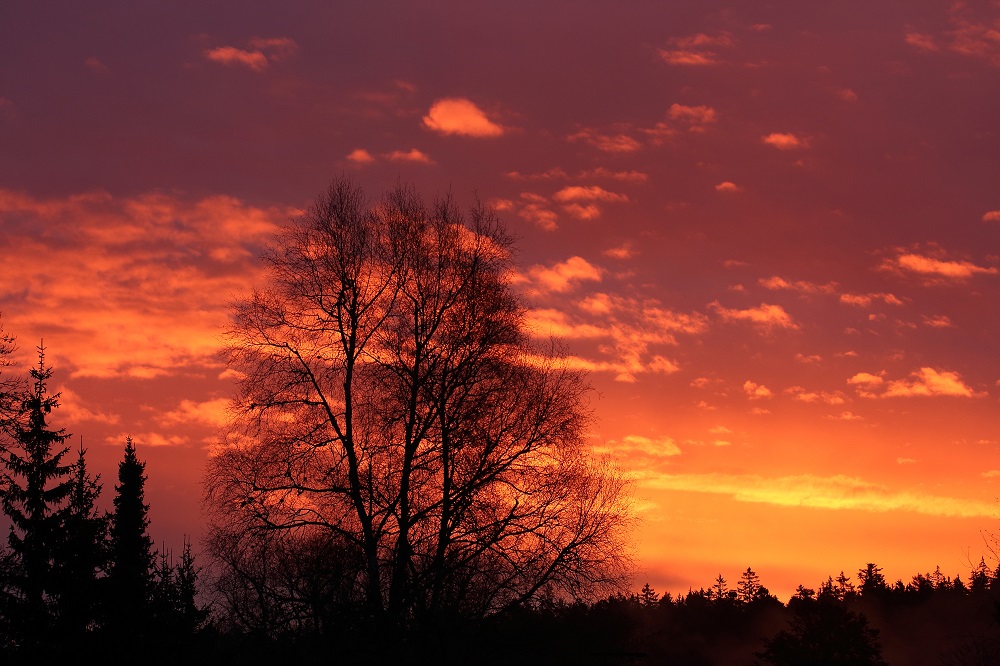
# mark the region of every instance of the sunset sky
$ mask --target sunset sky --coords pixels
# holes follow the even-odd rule
[[[518,241],[516,286],[530,306],[529,323],[541,340],[555,334],[594,385],[592,446],[615,457],[635,482],[637,581],[674,594],[709,586],[720,572],[733,585],[748,566],[785,602],[795,589],[876,562],[890,581],[935,569],[967,578],[1000,518],[1000,2],[716,2],[577,2],[80,2],[3,3],[0,18],[0,323],[17,338],[22,371],[43,339],[63,403],[51,421],[83,441],[109,507],[127,434],[146,463],[154,541],[179,550],[183,536],[201,537],[201,473],[236,384],[217,355],[232,300],[260,282],[262,244],[339,175],[348,173],[375,196],[402,179],[430,198],[449,189],[466,206],[477,196],[496,208]]]

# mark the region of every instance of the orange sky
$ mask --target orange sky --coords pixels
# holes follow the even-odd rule
[[[234,385],[216,356],[230,301],[262,275],[257,253],[270,232],[345,171],[375,194],[403,178],[430,196],[449,188],[465,203],[476,194],[497,208],[518,240],[520,270],[512,279],[531,305],[530,323],[539,336],[558,335],[595,385],[593,446],[617,457],[636,483],[638,580],[675,593],[710,585],[719,572],[733,583],[749,565],[783,601],[796,587],[878,563],[891,581],[935,569],[964,576],[986,551],[983,535],[997,528],[1000,436],[1000,314],[1000,6],[995,2],[749,3],[610,2],[492,3],[244,4],[189,3],[16,4],[0,10],[0,322],[20,341],[22,368],[43,338],[64,399],[53,421],[83,439],[109,504],[125,436],[131,434],[147,467],[153,539],[177,549],[184,534],[200,536],[200,474]]]

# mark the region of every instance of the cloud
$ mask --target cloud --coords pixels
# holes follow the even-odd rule
[[[704,132],[707,126],[716,122],[718,118],[718,112],[713,108],[705,105],[695,106],[687,106],[675,103],[668,110],[668,116],[671,120],[679,122],[687,123],[689,131],[694,132]]]
[[[261,52],[256,50],[249,51],[230,46],[224,46],[204,51],[205,57],[209,60],[217,63],[229,66],[244,66],[259,72],[265,70],[268,66],[269,62],[266,56]]]
[[[736,44],[730,33],[722,33],[715,35],[710,35],[703,33],[698,33],[693,35],[672,39],[671,43],[674,48],[670,49],[657,49],[661,59],[668,64],[683,66],[707,66],[720,64],[715,48],[731,48]]]
[[[800,386],[793,386],[784,391],[798,401],[808,403],[822,403],[830,405],[839,405],[845,403],[845,398],[842,392],[838,391],[831,392],[821,391],[809,391]]]
[[[82,397],[67,387],[63,386],[54,391],[60,395],[59,402],[59,409],[60,417],[65,419],[71,423],[90,422],[97,422],[112,425],[118,424],[121,419],[118,414],[108,413],[99,409],[93,409],[87,405]]]
[[[356,164],[362,165],[371,163],[375,161],[375,159],[370,152],[364,149],[359,148],[354,150],[346,156],[346,159]]]
[[[955,326],[950,319],[950,318],[944,315],[929,316],[923,315],[922,318],[924,325],[934,328],[950,328]]]
[[[456,135],[483,138],[484,137],[497,137],[503,135],[505,130],[502,126],[490,120],[484,112],[470,100],[462,98],[444,98],[434,102],[423,119],[424,126],[431,130],[444,135]]]
[[[600,292],[591,294],[569,306],[564,299],[556,298],[557,307],[536,308],[528,312],[527,323],[534,336],[541,338],[552,336],[593,341],[597,348],[591,347],[591,359],[573,355],[562,360],[564,367],[614,373],[616,382],[634,382],[642,374],[672,374],[680,371],[680,364],[666,356],[664,348],[678,346],[677,335],[698,335],[708,327],[704,316],[697,313],[680,313],[664,308],[656,301],[622,297]],[[551,291],[537,294],[542,297],[561,292]],[[533,278],[525,277],[522,282],[530,282]]]
[[[943,259],[912,252],[904,252],[893,258],[886,259],[882,265],[883,269],[899,273],[915,273],[922,276],[933,278],[957,281],[965,281],[978,274],[995,275],[1000,271],[995,267],[983,267],[968,261]]]
[[[672,65],[691,66],[703,66],[716,65],[719,61],[716,56],[716,53],[711,51],[675,50],[659,49],[658,52],[662,60],[667,63]]]
[[[424,164],[434,164],[434,161],[426,154],[415,148],[408,151],[403,151],[397,150],[385,155],[390,161],[399,162],[419,163]]]
[[[592,128],[584,128],[566,137],[571,141],[582,141],[601,151],[611,153],[628,153],[637,151],[643,146],[639,141],[624,133],[606,134]]]
[[[932,516],[949,517],[995,518],[995,503],[991,501],[972,500],[904,491],[898,491],[854,477],[844,475],[822,476],[807,474],[776,477],[714,473],[702,474],[665,474],[649,470],[635,474],[635,482],[643,487],[666,490],[720,494],[741,502],[832,510],[851,510],[877,512],[903,511]]]
[[[976,395],[972,388],[967,385],[956,372],[939,370],[929,367],[923,367],[911,374],[909,379],[892,381],[887,385],[882,397],[947,396],[972,397]]]
[[[715,185],[715,190],[720,192],[727,193],[733,193],[742,192],[743,188],[729,181],[725,181]]]
[[[643,183],[647,182],[649,177],[646,173],[634,170],[622,171],[613,171],[603,167],[597,167],[597,168],[580,172],[579,178],[584,179],[609,179],[619,181],[634,183]]]
[[[852,294],[846,293],[840,295],[839,300],[845,304],[863,307],[868,307],[875,301],[881,301],[888,305],[903,305],[903,300],[890,293],[882,293]]]
[[[28,339],[44,338],[53,364],[70,370],[72,376],[149,378],[188,371],[192,365],[216,365],[229,302],[264,270],[257,258],[261,246],[291,214],[291,210],[258,208],[226,195],[191,199],[155,192],[120,198],[98,190],[65,197],[38,198],[0,188],[0,226],[4,229],[5,241],[21,251],[5,255],[0,287],[5,327]]]
[[[772,391],[762,384],[758,384],[750,380],[746,380],[743,385],[743,390],[750,399],[755,399],[768,398],[772,396]]]
[[[882,376],[864,372],[859,372],[848,379],[847,383],[851,385],[876,386],[883,384],[884,380]]]
[[[822,362],[822,357],[819,355],[805,355],[801,353],[795,353],[794,359],[798,362],[808,364],[813,364]]]
[[[761,137],[762,142],[772,146],[780,150],[793,150],[807,147],[806,141],[795,134],[789,133],[771,133]]]
[[[982,221],[987,222],[1000,222],[1000,210],[993,210],[985,213],[982,217]]]
[[[298,50],[298,44],[293,40],[286,37],[277,37],[273,38],[254,38],[249,41],[249,49],[243,49],[228,45],[206,50],[202,54],[210,61],[227,66],[243,66],[257,72],[265,71],[271,63],[283,60],[295,54]]]
[[[528,330],[535,336],[541,338],[547,338],[552,337],[574,339],[597,339],[606,337],[608,333],[605,328],[589,324],[572,323],[565,312],[551,308],[529,310],[526,315],[525,324]]]
[[[759,282],[762,286],[770,290],[789,290],[809,294],[833,294],[836,290],[836,283],[819,284],[801,280],[797,281],[791,282],[779,276],[773,276],[769,278],[761,278]]]
[[[634,257],[636,253],[628,242],[624,245],[607,249],[602,253],[606,256],[616,259],[625,260]]]
[[[863,420],[863,417],[855,414],[849,411],[843,411],[841,414],[828,416],[827,418],[844,421],[854,421]]]
[[[755,308],[743,309],[730,309],[722,307],[717,300],[708,305],[725,321],[747,321],[759,327],[769,330],[779,328],[797,330],[799,327],[785,310],[781,306],[764,303]]]
[[[219,398],[202,402],[197,402],[187,399],[182,400],[176,409],[160,414],[155,417],[156,422],[162,426],[172,426],[183,424],[197,423],[220,428],[229,422],[231,401],[227,398]]]
[[[654,461],[681,455],[681,449],[673,439],[668,437],[655,439],[640,435],[629,434],[618,440],[610,440],[607,445],[595,448],[596,453],[611,453],[629,458],[634,462],[634,458],[642,458]]]
[[[528,270],[528,274],[541,289],[546,292],[564,292],[569,290],[578,283],[582,281],[601,281],[602,270],[577,255],[564,261],[550,266],[535,265]]]
[[[933,36],[916,32],[907,32],[904,37],[905,43],[924,51],[937,52],[939,48],[934,39]]]
[[[564,203],[574,201],[628,202],[628,196],[608,191],[598,186],[569,186],[560,190],[553,195],[554,200]]]

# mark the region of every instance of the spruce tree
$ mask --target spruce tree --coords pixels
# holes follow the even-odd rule
[[[72,478],[72,490],[69,501],[62,550],[57,559],[57,570],[63,595],[60,604],[60,624],[67,637],[79,637],[86,631],[93,628],[99,611],[99,588],[101,576],[107,565],[107,535],[109,516],[97,509],[96,502],[102,490],[98,477],[91,477],[86,467],[85,450],[81,442]]]
[[[151,619],[150,601],[152,590],[152,573],[155,562],[152,541],[147,532],[149,506],[144,502],[145,462],[138,460],[132,439],[128,436],[123,457],[118,469],[118,483],[115,487],[114,510],[111,520],[109,587],[109,620],[113,629],[124,638],[137,640]]]
[[[13,442],[3,450],[5,470],[2,481],[2,510],[11,522],[8,541],[11,564],[8,583],[10,608],[11,631],[21,646],[30,649],[47,643],[55,624],[56,603],[60,595],[57,566],[69,511],[69,501],[73,488],[73,465],[64,463],[63,458],[70,448],[63,445],[70,436],[62,429],[54,430],[47,423],[48,416],[59,404],[59,394],[49,394],[46,386],[53,370],[45,365],[44,347],[38,346],[39,366],[30,370],[31,386],[22,396],[17,412],[6,424]]]

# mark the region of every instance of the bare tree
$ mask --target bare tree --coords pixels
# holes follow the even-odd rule
[[[628,517],[624,478],[591,454],[583,439],[591,421],[585,377],[562,366],[556,353],[536,349],[523,329],[524,308],[511,289],[512,241],[493,212],[478,203],[463,215],[449,194],[427,205],[411,186],[399,185],[373,204],[349,179],[337,179],[307,212],[282,230],[267,255],[269,283],[235,305],[228,350],[230,367],[243,375],[225,448],[210,461],[206,478],[206,503],[212,514],[211,550],[229,564],[229,596],[235,580],[255,589],[289,613],[290,604],[309,607],[305,596],[261,554],[295,551],[292,545],[326,543],[325,550],[338,558],[339,594],[360,601],[377,626],[404,627],[445,612],[483,618],[554,592],[576,597],[620,586],[625,574],[624,532]]]

